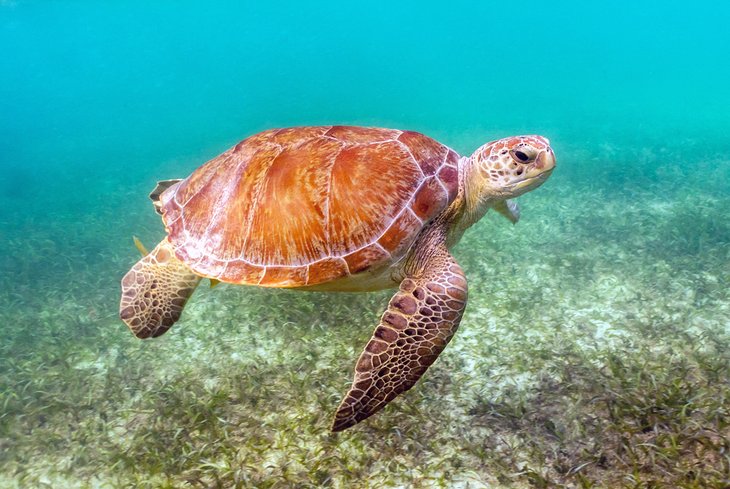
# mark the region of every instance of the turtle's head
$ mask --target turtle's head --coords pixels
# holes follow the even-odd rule
[[[509,137],[487,143],[476,150],[471,157],[460,160],[460,188],[463,192],[463,212],[450,231],[448,241],[452,245],[458,240],[466,229],[482,218],[489,208],[493,208],[515,223],[519,217],[519,211],[516,205],[506,201],[538,187],[550,176],[556,164],[556,160],[548,139],[540,135]]]
[[[497,200],[513,198],[538,187],[548,178],[555,166],[556,160],[548,139],[541,136],[534,135],[530,136],[517,136],[505,138],[485,144],[474,152],[470,159],[471,166],[469,186],[479,195],[478,201]]]

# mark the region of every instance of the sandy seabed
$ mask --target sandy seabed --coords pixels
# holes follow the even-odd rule
[[[469,277],[470,297],[466,315],[454,340],[415,388],[391,403],[382,413],[339,435],[328,432],[332,416],[351,379],[355,361],[391,294],[308,294],[221,285],[213,289],[199,287],[180,322],[168,334],[154,341],[135,340],[116,317],[119,278],[137,258],[129,235],[135,226],[148,245],[161,237],[161,227],[141,193],[110,202],[97,196],[95,211],[80,217],[68,213],[6,227],[2,264],[14,279],[0,290],[3,340],[0,344],[0,485],[4,487],[374,487],[727,487],[730,483],[730,292],[730,234],[727,160],[684,163],[682,155],[663,154],[661,165],[605,169],[590,175],[558,171],[544,187],[520,199],[523,219],[515,226],[493,214],[469,231],[454,253]],[[597,157],[573,152],[573,159]]]

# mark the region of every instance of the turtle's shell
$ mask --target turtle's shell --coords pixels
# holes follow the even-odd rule
[[[294,287],[324,283],[398,260],[409,249],[422,227],[455,199],[458,189],[457,152],[417,132],[362,127],[326,126],[269,130],[250,137],[196,170],[186,179],[166,190],[160,198],[162,216],[177,256],[198,274],[230,283],[259,285],[271,287]]]

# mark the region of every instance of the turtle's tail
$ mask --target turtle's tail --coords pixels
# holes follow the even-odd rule
[[[122,289],[120,308],[120,317],[138,338],[157,337],[166,332],[179,318],[187,301],[199,283],[201,277],[195,274],[182,262],[176,258],[171,244],[166,238],[151,252],[138,261],[123,278],[121,283]]]

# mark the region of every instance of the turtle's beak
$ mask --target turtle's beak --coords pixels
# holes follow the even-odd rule
[[[535,162],[534,167],[535,169],[545,171],[552,171],[556,165],[556,161],[555,156],[551,148],[548,146],[547,148],[540,152]]]

